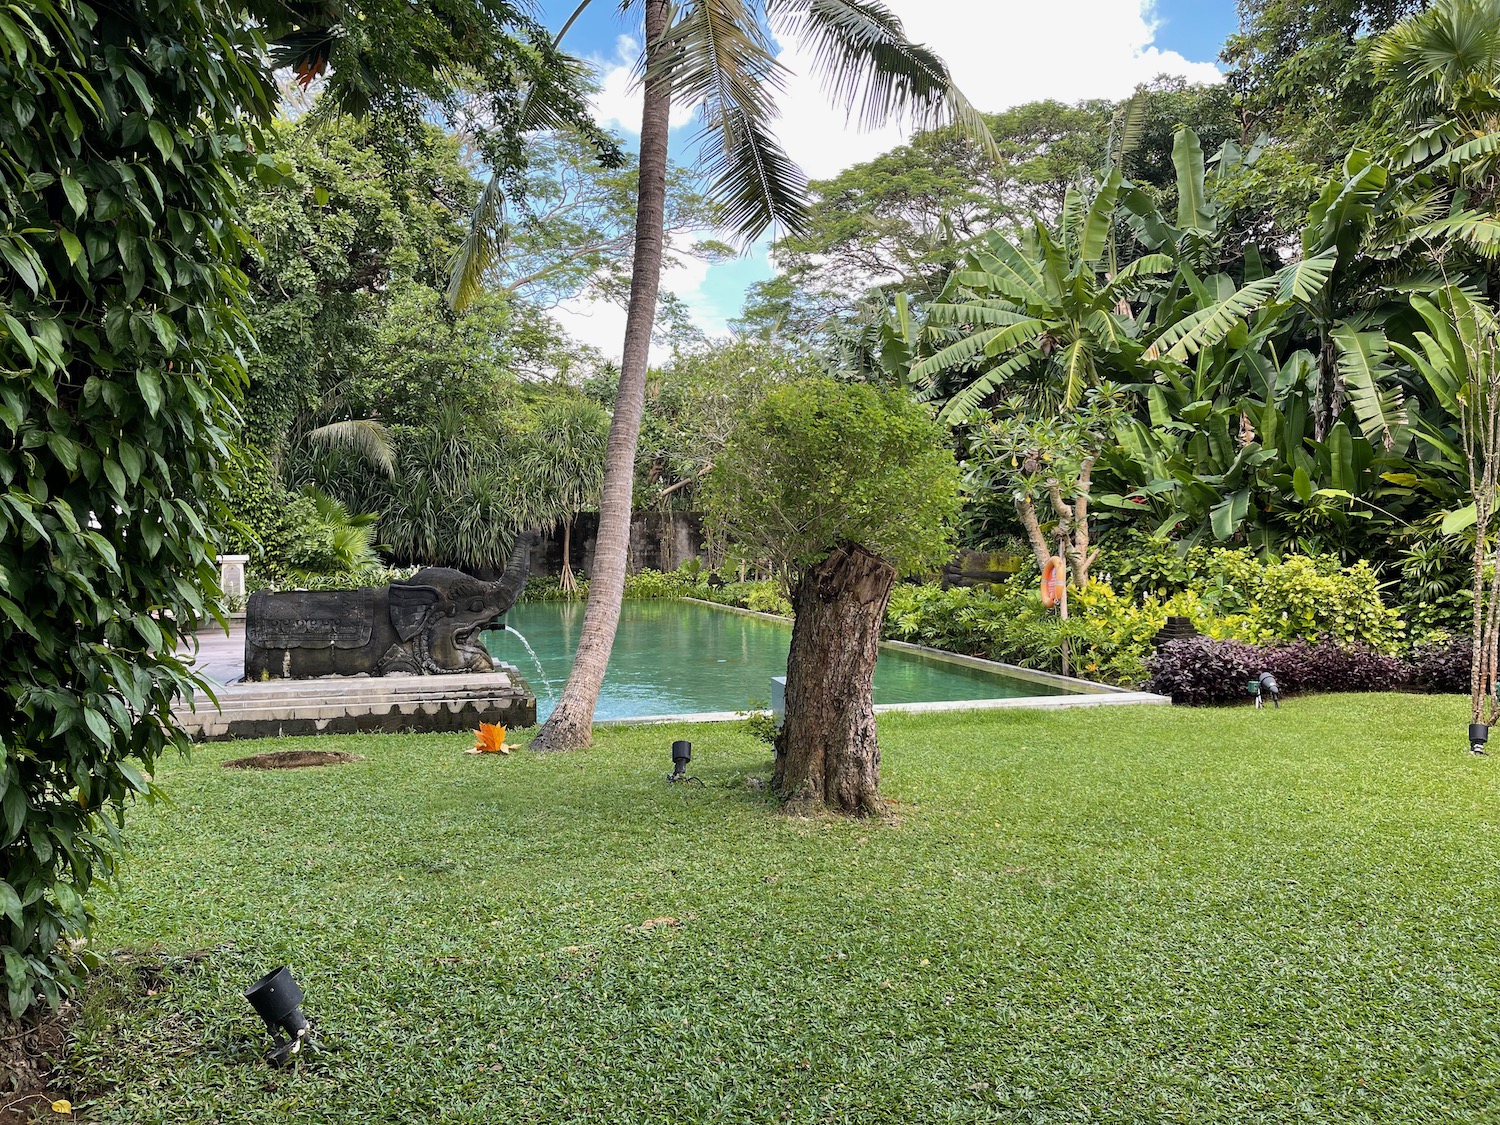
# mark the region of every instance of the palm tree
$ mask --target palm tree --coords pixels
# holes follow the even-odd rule
[[[946,65],[927,48],[908,42],[901,24],[881,0],[629,0],[644,14],[643,105],[633,271],[618,392],[609,436],[590,596],[573,668],[559,704],[531,745],[539,750],[587,747],[594,709],[619,620],[628,555],[635,454],[644,403],[645,378],[661,273],[670,108],[674,99],[699,107],[710,197],[719,208],[721,223],[749,241],[774,224],[795,231],[805,225],[805,179],[769,130],[784,72],[775,58],[766,28],[798,35],[819,60],[820,77],[830,95],[856,112],[866,127],[908,113],[920,128],[951,120],[993,150],[983,119],[952,83]],[[503,237],[495,189],[475,217],[494,224],[484,237],[470,238],[455,266],[455,290]],[[568,21],[569,26],[593,1],[585,0]]]

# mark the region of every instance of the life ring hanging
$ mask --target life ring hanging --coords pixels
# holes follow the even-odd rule
[[[1044,606],[1051,608],[1060,602],[1063,596],[1066,582],[1066,567],[1063,559],[1054,555],[1045,562],[1041,572],[1040,595]]]

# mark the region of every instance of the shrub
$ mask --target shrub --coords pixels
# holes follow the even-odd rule
[[[1473,650],[1471,637],[1463,636],[1440,638],[1414,647],[1409,660],[1409,680],[1412,686],[1434,693],[1468,694],[1471,690],[1471,678]]]
[[[528,579],[518,601],[523,602],[548,602],[586,599],[588,592],[588,580],[580,578],[576,580],[576,591],[572,593],[562,590],[559,577],[531,575]]]
[[[1240,641],[1200,637],[1169,642],[1151,657],[1149,690],[1172,697],[1174,702],[1201,705],[1249,700],[1248,681],[1266,671],[1275,675],[1286,695],[1299,692],[1380,691],[1404,685],[1409,669],[1401,659],[1361,646],[1345,646],[1333,642],[1313,643],[1300,640],[1284,644],[1256,645]]]
[[[1109,542],[1094,569],[1101,577],[1108,575],[1111,587],[1127,598],[1168,599],[1190,590],[1218,621],[1212,628],[1213,636],[1259,643],[1330,637],[1349,645],[1365,644],[1385,652],[1395,652],[1404,633],[1400,612],[1384,605],[1379,578],[1366,561],[1345,568],[1334,555],[1290,555],[1278,560],[1265,560],[1246,549],[1196,547],[1181,554],[1171,541],[1143,536],[1123,536]]]
[[[700,587],[692,575],[681,570],[669,573],[646,568],[627,575],[623,594],[626,599],[657,599],[699,596]]]
[[[998,594],[987,589],[904,585],[895,590],[887,616],[886,637],[1047,671],[1062,672],[1062,642],[1066,637],[1072,657],[1068,671],[1085,677],[1115,684],[1133,684],[1145,679],[1151,639],[1160,631],[1169,615],[1189,616],[1201,630],[1210,623],[1209,610],[1191,594],[1180,594],[1164,602],[1150,597],[1139,605],[1118,595],[1104,583],[1090,582],[1084,590],[1070,591],[1070,618],[1063,623],[1055,612],[1044,608],[1030,586],[1009,588]]]
[[[229,465],[229,528],[223,544],[224,551],[250,555],[251,567],[264,583],[287,586],[296,574],[329,574],[342,569],[335,526],[322,517],[317,501],[312,496],[294,493],[287,489],[264,454],[253,447],[239,447]]]
[[[1346,645],[1363,645],[1393,653],[1403,633],[1399,612],[1383,605],[1378,577],[1366,561],[1342,568],[1330,557],[1289,556],[1278,562],[1262,562],[1245,550],[1207,552],[1203,567],[1204,583],[1197,591],[1204,602],[1226,619],[1216,634],[1258,643],[1329,638]]]

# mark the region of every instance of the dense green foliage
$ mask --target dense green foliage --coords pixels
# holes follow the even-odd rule
[[[137,819],[137,856],[102,920],[101,944],[132,951],[100,971],[55,1087],[99,1123],[256,1125],[277,1116],[312,1125],[395,1119],[464,1123],[635,1120],[647,1104],[678,1121],[763,1122],[771,1105],[798,1121],[1195,1121],[1206,1125],[1285,1124],[1294,1105],[1308,1121],[1488,1121],[1499,1093],[1493,1064],[1497,892],[1489,843],[1500,809],[1495,759],[1468,758],[1445,732],[1462,728],[1465,705],[1454,697],[1350,696],[1298,699],[1277,711],[1116,708],[881,717],[882,787],[901,809],[895,824],[785,821],[746,779],[767,775],[768,749],[734,724],[600,729],[590,755],[466,756],[464,736],[334,738],[212,747],[161,776],[175,800]],[[290,962],[330,1050],[292,1074],[268,1074],[255,1058],[266,1033],[238,993],[269,965]],[[330,769],[262,773],[218,768],[219,759],[295,747],[356,751],[365,761]],[[691,739],[702,789],[662,783],[671,739]],[[297,861],[265,863],[267,836]]]
[[[741,418],[775,387],[817,374],[816,364],[778,347],[743,338],[727,344],[702,344],[677,350],[667,364],[652,373],[647,386],[647,401],[638,445],[636,503],[638,508],[665,507],[693,509],[698,502],[698,489]]]
[[[73,0],[40,0],[0,12],[0,151],[0,378],[0,484],[6,489],[0,543],[0,638],[6,652],[0,903],[8,1008],[20,1013],[39,991],[53,1002],[72,978],[57,950],[88,921],[81,895],[113,869],[120,818],[133,794],[150,792],[148,768],[167,745],[179,744],[169,705],[193,686],[176,651],[179,640],[216,608],[215,539],[225,516],[224,474],[250,340],[244,263],[263,281],[266,266],[294,273],[291,316],[255,325],[278,344],[261,369],[282,377],[271,415],[284,419],[327,381],[328,356],[306,346],[310,326],[339,324],[338,298],[361,290],[358,259],[393,229],[387,215],[369,216],[367,192],[341,199],[344,215],[366,210],[352,227],[325,241],[292,210],[273,222],[261,215],[259,245],[246,229],[248,181],[293,177],[273,190],[311,197],[300,217],[331,199],[329,179],[350,152],[311,154],[299,169],[275,154],[285,137],[266,128],[273,108],[272,67],[289,65],[304,84],[329,71],[319,117],[344,109],[371,116],[388,155],[432,138],[424,119],[436,110],[468,121],[468,143],[498,177],[513,179],[523,162],[519,106],[524,99],[554,127],[576,127],[610,161],[615,147],[589,124],[576,69],[519,7],[499,0],[375,1],[328,7],[254,2],[234,8],[209,0],[133,0],[94,7]],[[305,515],[328,530],[331,556],[345,567],[369,563],[369,526],[326,498],[311,497]],[[353,273],[326,268],[336,246]],[[266,489],[249,506],[284,498]]]
[[[811,379],[772,390],[737,426],[708,479],[706,505],[712,521],[729,540],[752,547],[790,576],[801,573],[844,545],[855,545],[885,560],[904,574],[940,565],[951,549],[953,521],[958,508],[957,469],[940,428],[927,411],[903,392]]]
[[[813,181],[807,226],[776,241],[778,276],[753,288],[738,326],[746,333],[773,340],[792,351],[847,346],[859,323],[898,292],[923,303],[936,297],[967,251],[989,232],[1022,230],[1037,217],[1052,221],[1062,212],[1068,188],[1112,158],[1145,190],[1172,201],[1176,191],[1170,156],[1175,128],[1187,124],[1214,148],[1237,135],[1237,125],[1226,88],[1195,86],[1166,77],[1141,88],[1130,103],[1094,101],[1068,106],[1052,101],[1031,103],[985,118],[998,150],[997,160],[954,130],[931,131],[866,163],[853,166],[827,181]],[[1127,110],[1130,118],[1128,149],[1122,136]]]
[[[1164,542],[1159,551],[1106,552],[1096,566],[1101,578],[1070,594],[1067,622],[1040,605],[1033,566],[997,589],[900,585],[893,594],[884,629],[887,637],[1044,670],[1062,671],[1062,641],[1069,641],[1073,671],[1093,680],[1133,685],[1144,681],[1153,639],[1171,615],[1187,617],[1204,635],[1253,643],[1303,641],[1362,646],[1387,654],[1406,649],[1407,631],[1400,610],[1385,603],[1377,577],[1365,562],[1343,568],[1336,558],[1292,556],[1277,562],[1260,561],[1247,551],[1195,549],[1183,560]]]
[[[248,339],[238,305],[245,285],[236,268],[236,186],[258,167],[256,123],[270,115],[270,89],[260,68],[261,44],[232,7],[212,0],[141,0],[97,9],[71,0],[41,0],[0,16],[7,49],[0,55],[0,278],[0,622],[0,938],[8,1011],[19,1016],[39,993],[53,1003],[75,980],[61,940],[86,929],[89,887],[114,871],[125,806],[152,790],[148,772],[165,749],[186,744],[170,719],[171,703],[193,689],[176,645],[212,611],[216,577],[212,531],[225,505],[219,470],[243,370],[234,349]]]

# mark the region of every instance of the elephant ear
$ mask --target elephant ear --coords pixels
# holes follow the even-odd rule
[[[401,642],[410,641],[426,624],[433,608],[442,601],[442,593],[435,587],[426,585],[392,584],[389,588],[388,602],[390,620]]]

